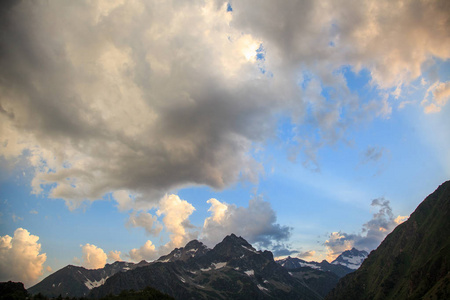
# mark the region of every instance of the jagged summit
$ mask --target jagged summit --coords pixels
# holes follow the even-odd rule
[[[229,259],[235,257],[240,257],[244,256],[250,252],[258,254],[262,253],[251,246],[245,239],[241,237],[237,237],[234,233],[225,237],[222,242],[221,242],[214,247],[214,251],[224,259]]]
[[[185,247],[176,248],[171,252],[167,255],[161,257],[155,262],[163,262],[163,263],[176,261],[180,260],[181,261],[186,261],[193,257],[199,257],[205,255],[210,249],[205,245],[197,240],[193,240],[188,242]]]
[[[339,264],[347,267],[354,270],[358,269],[361,265],[363,261],[367,258],[368,254],[365,250],[360,251],[355,248],[350,249],[352,250],[347,250],[341,253],[341,254],[331,263],[335,265]]]

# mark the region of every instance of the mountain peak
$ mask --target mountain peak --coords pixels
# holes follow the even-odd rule
[[[223,239],[222,243],[230,243],[242,245],[247,246],[253,249],[254,249],[245,239],[240,236],[238,237],[233,233],[227,236]]]
[[[194,239],[195,240],[193,240],[189,242],[185,245],[184,249],[190,250],[191,249],[197,249],[201,248],[206,247],[203,243],[199,241]]]
[[[185,247],[176,248],[168,254],[160,257],[156,262],[161,262],[166,263],[164,262],[182,261],[186,261],[191,258],[201,256],[210,250],[207,246],[197,240],[193,240],[188,242]]]
[[[362,251],[355,249],[357,248],[352,248],[351,250],[347,250],[341,253],[335,260],[330,263],[333,264],[339,264],[347,267],[354,270],[358,269],[364,260],[367,258],[368,254],[366,251]]]
[[[221,243],[217,244],[214,248],[216,250],[225,254],[225,252],[227,256],[232,256],[239,255],[240,257],[242,251],[249,251],[257,253],[257,252],[245,239],[241,237],[237,237],[234,233],[230,235],[226,236]]]

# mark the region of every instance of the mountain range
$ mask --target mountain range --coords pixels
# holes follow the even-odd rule
[[[219,299],[223,298],[246,299],[250,298],[263,299],[322,299],[337,283],[339,278],[353,270],[345,266],[324,261],[320,263],[314,262],[307,262],[297,258],[289,257],[283,260],[275,261],[271,252],[267,251],[258,251],[244,239],[231,234],[212,249],[207,248],[204,244],[196,240],[191,241],[184,247],[175,249],[170,253],[151,263],[143,261],[138,264],[123,262],[116,262],[112,264],[107,264],[104,268],[92,270],[70,265],[56,272],[29,289],[30,294],[36,294],[40,293],[49,297],[65,296],[76,297],[88,296],[98,298],[118,294],[125,290],[141,290],[148,286],[152,287],[178,299]]]
[[[326,272],[331,272],[335,274],[340,278],[352,272],[357,269],[368,255],[367,251],[361,251],[354,248],[353,249],[342,252],[335,260],[330,263],[324,259],[321,263],[313,261],[308,262],[298,258],[288,256],[288,257],[277,261],[277,263],[290,270],[294,269],[307,267],[318,270]]]
[[[385,239],[376,250],[372,251],[358,270],[343,277],[338,284],[327,297],[328,300],[357,299],[450,299],[450,181],[447,181],[421,203],[411,215],[408,220],[396,227]]]
[[[36,294],[40,293],[48,297],[56,297],[60,295],[64,296],[79,297],[86,296],[89,294],[90,290],[105,283],[107,279],[120,272],[124,272],[150,264],[146,261],[142,261],[137,264],[126,262],[116,262],[112,264],[106,264],[104,268],[98,269],[87,269],[83,267],[69,265],[50,275],[37,284],[29,288],[28,291],[31,294]]]

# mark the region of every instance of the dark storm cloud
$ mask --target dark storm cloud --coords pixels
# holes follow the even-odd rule
[[[420,75],[420,65],[432,56],[449,58],[448,16],[449,6],[446,1],[412,2],[402,6],[390,1],[363,1],[359,6],[343,1],[320,1],[238,1],[232,4],[232,11],[227,11],[227,3],[220,1],[213,3],[173,1],[159,2],[67,1],[39,2],[24,1],[2,6],[0,50],[0,117],[1,155],[8,159],[15,158],[26,150],[36,173],[32,183],[35,193],[41,193],[44,185],[51,185],[50,197],[64,199],[70,208],[75,208],[85,201],[95,201],[110,192],[126,190],[136,194],[135,201],[156,204],[163,194],[173,189],[194,185],[207,185],[220,190],[241,179],[256,181],[263,168],[249,153],[254,146],[262,143],[275,136],[278,116],[288,115],[297,129],[290,144],[293,154],[303,154],[305,166],[319,170],[317,149],[344,139],[348,128],[363,121],[389,115],[390,107],[386,100],[374,100],[364,103],[350,92],[340,68],[347,65],[357,71],[365,67],[371,72],[373,84],[387,89],[408,82]],[[256,52],[263,45],[265,60],[256,60]],[[322,93],[324,86],[331,92],[327,100]]]

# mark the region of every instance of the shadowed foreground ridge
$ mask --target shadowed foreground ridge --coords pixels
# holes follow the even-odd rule
[[[407,221],[397,226],[393,232],[389,234],[377,249],[371,253],[358,270],[342,278],[337,285],[326,298],[327,300],[350,299],[450,299],[450,181],[447,181],[421,203]]]

